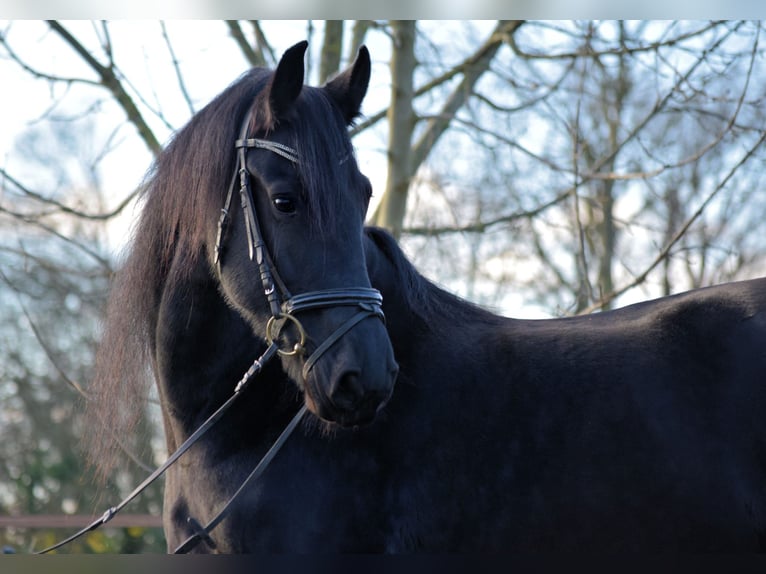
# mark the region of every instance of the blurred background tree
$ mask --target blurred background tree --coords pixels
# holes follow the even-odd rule
[[[108,286],[128,238],[142,176],[175,129],[251,65],[273,66],[284,49],[308,37],[308,82],[318,85],[347,65],[364,42],[373,56],[373,76],[363,116],[351,130],[362,169],[371,177],[375,195],[368,222],[391,229],[423,273],[459,294],[508,315],[538,317],[590,312],[714,283],[763,275],[766,271],[766,194],[762,191],[765,127],[763,25],[756,21],[296,21],[227,21],[215,22],[6,22],[0,24],[0,74],[21,98],[4,101],[5,147],[0,162],[0,445],[0,515],[99,513],[124,495],[165,455],[155,396],[146,397],[146,423],[135,437],[121,437],[126,464],[99,487],[78,446],[88,427],[81,415]],[[160,530],[127,529],[99,534],[64,551],[163,551]],[[0,540],[26,550],[65,536],[64,530],[5,528]],[[161,509],[161,484],[131,505],[129,512],[158,516]]]

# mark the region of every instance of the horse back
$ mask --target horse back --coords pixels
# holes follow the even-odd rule
[[[551,547],[575,549],[606,543],[621,549],[766,549],[766,321],[766,279],[702,289],[595,315],[548,321],[511,321],[494,339],[504,347],[505,397],[507,447],[502,471],[512,478],[505,485],[515,490],[508,501],[525,523],[518,535],[530,548]]]

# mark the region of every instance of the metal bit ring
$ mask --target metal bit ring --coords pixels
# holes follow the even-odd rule
[[[277,349],[278,353],[283,356],[293,356],[304,353],[304,346],[306,338],[306,333],[301,323],[294,316],[287,313],[281,313],[277,316],[272,316],[269,320],[266,329],[266,338],[269,345],[278,339],[285,325],[290,322],[297,328],[299,339],[290,350]],[[279,326],[277,322],[282,319],[287,320]]]

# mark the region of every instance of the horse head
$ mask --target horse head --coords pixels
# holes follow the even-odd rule
[[[223,294],[263,338],[278,349],[284,369],[304,393],[307,407],[321,419],[347,426],[369,422],[390,397],[398,370],[382,316],[380,294],[371,287],[366,269],[363,241],[363,223],[371,193],[370,183],[357,166],[347,128],[358,114],[370,79],[370,59],[366,48],[361,48],[353,65],[320,88],[304,86],[304,56],[306,41],[287,50],[276,69],[252,103],[236,141],[238,163],[219,224],[209,235],[217,235],[216,248],[210,251],[211,263],[219,277]],[[241,209],[234,207],[234,188],[238,188]]]

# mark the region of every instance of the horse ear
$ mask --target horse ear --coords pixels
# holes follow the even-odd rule
[[[305,71],[304,66],[304,54],[308,45],[308,41],[302,41],[288,49],[283,55],[277,66],[268,89],[268,123],[271,127],[278,122],[280,118],[284,117],[299,95],[303,87]]]
[[[369,51],[365,46],[361,46],[354,62],[351,66],[328,82],[324,87],[333,99],[340,107],[346,122],[350,124],[359,114],[362,101],[366,95],[371,73],[371,65]]]

